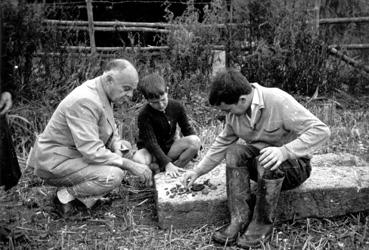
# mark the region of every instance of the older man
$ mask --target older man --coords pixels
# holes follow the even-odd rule
[[[132,97],[133,91],[137,86],[138,80],[138,73],[132,64],[126,60],[116,59],[108,62],[102,75],[87,81],[75,89],[63,99],[55,111],[42,134],[38,138],[35,144],[33,152],[30,157],[30,162],[35,168],[35,174],[44,179],[47,184],[59,187],[54,201],[60,213],[64,215],[73,211],[72,200],[79,199],[87,208],[91,208],[97,200],[119,186],[126,170],[139,177],[147,185],[152,185],[152,173],[148,166],[134,162],[122,156],[122,152],[130,147],[129,143],[119,138],[113,116],[112,103],[120,103],[123,98]]]

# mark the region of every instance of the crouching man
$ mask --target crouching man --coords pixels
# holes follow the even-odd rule
[[[311,168],[310,162],[311,154],[329,138],[330,134],[329,128],[287,93],[277,88],[267,88],[255,83],[251,83],[240,73],[232,69],[227,69],[218,73],[213,80],[209,97],[210,104],[223,111],[227,112],[225,127],[215,140],[204,157],[194,169],[186,173],[183,178],[183,184],[190,187],[198,177],[210,171],[225,158],[226,164],[227,202],[231,217],[229,226],[213,234],[213,240],[220,243],[235,243],[241,248],[257,247],[271,239],[275,209],[278,202],[280,191],[294,188],[300,185],[310,176]],[[256,202],[253,208],[251,204],[250,179],[257,182]],[[235,144],[239,137],[245,141],[245,145]]]
[[[35,174],[44,179],[47,184],[59,187],[58,188],[54,202],[58,212],[66,216],[75,210],[72,201],[79,199],[87,208],[91,208],[102,197],[120,185],[126,170],[139,177],[147,185],[152,185],[152,173],[147,165],[136,163],[124,157],[122,152],[129,150],[130,144],[119,138],[113,115],[112,103],[121,103],[123,98],[132,97],[133,91],[138,85],[138,73],[132,64],[126,60],[116,59],[107,63],[102,75],[87,81],[75,89],[62,100],[53,114],[45,129],[36,141],[29,162],[35,169]]]

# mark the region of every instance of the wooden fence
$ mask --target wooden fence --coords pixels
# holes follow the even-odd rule
[[[44,20],[44,24],[49,25],[53,25],[57,27],[57,29],[72,29],[77,31],[80,30],[88,31],[90,46],[65,46],[64,48],[68,51],[74,52],[81,51],[94,53],[101,52],[112,52],[122,50],[134,50],[139,49],[136,47],[97,47],[95,40],[95,31],[102,31],[109,32],[113,31],[140,32],[149,32],[165,34],[184,26],[174,24],[158,22],[151,23],[147,22],[133,22],[111,21],[95,21],[94,18],[92,4],[92,0],[86,0],[86,6],[88,21],[82,21],[52,20],[48,19]],[[203,28],[210,27],[222,29],[229,27],[248,26],[243,23],[229,23],[225,24],[221,24],[198,24]],[[142,51],[156,51],[165,50],[169,48],[168,46],[150,46],[139,48]],[[216,50],[224,50],[226,46],[224,45],[212,45],[212,48]]]
[[[369,49],[369,43],[364,43],[362,44],[333,44],[329,45],[328,49],[330,54],[342,60],[350,65],[359,69],[369,74],[369,66],[363,64],[346,55],[340,51],[340,49],[351,50],[358,50]],[[342,24],[355,23],[369,23],[369,17],[355,17],[333,18],[320,18],[320,12],[321,0],[315,0],[315,5],[314,10],[315,14],[314,27],[316,34],[319,34],[319,29],[320,25]]]
[[[93,15],[92,0],[86,0],[86,6],[88,21],[77,21],[55,20],[44,20],[44,23],[48,25],[54,25],[59,29],[64,29],[83,30],[88,31],[89,36],[90,46],[65,46],[66,50],[73,52],[81,51],[94,53],[101,52],[112,52],[122,50],[123,47],[98,47],[96,46],[95,37],[95,31],[103,31],[107,32],[116,31],[120,31],[151,32],[165,34],[171,32],[180,27],[180,25],[165,23],[133,22],[111,21],[95,21]],[[332,44],[328,46],[329,52],[332,55],[339,58],[350,65],[360,69],[369,74],[369,67],[344,54],[341,50],[356,50],[369,49],[369,43],[363,43],[361,44]],[[369,23],[369,17],[356,17],[334,18],[320,18],[320,12],[321,0],[315,0],[313,25],[316,35],[319,35],[320,26],[336,24],[357,23]],[[243,26],[247,27],[248,25],[244,23],[230,23],[224,24],[199,24],[203,27],[214,27],[222,29],[229,27],[239,26]],[[168,46],[151,46],[147,47],[140,47],[140,50],[145,51],[156,51],[165,50],[169,48]],[[222,45],[213,45],[214,49],[226,50],[226,46]],[[126,50],[136,50],[138,47],[124,47],[125,51]]]

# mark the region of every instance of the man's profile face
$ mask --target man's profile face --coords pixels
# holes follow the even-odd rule
[[[125,70],[121,71],[114,71],[110,74],[109,79],[110,88],[109,94],[109,98],[111,102],[117,103],[121,102],[125,98],[131,98],[133,95],[133,90],[137,88],[138,80],[138,75],[136,71],[134,69],[126,68]]]
[[[168,95],[169,94],[165,93],[164,94],[159,97],[161,98],[153,99],[149,99],[147,100],[150,106],[156,110],[163,112],[166,108],[168,104]]]

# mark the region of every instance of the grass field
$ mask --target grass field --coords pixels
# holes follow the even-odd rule
[[[19,159],[23,170],[23,175],[18,186],[7,192],[0,192],[0,222],[13,230],[12,240],[0,244],[0,249],[150,249],[237,249],[237,247],[227,247],[214,244],[211,240],[212,233],[222,225],[205,225],[187,230],[162,230],[158,228],[157,222],[153,189],[140,187],[140,185],[124,183],[117,192],[111,196],[113,200],[110,205],[102,205],[91,211],[82,210],[78,215],[65,219],[56,218],[52,211],[51,198],[56,190],[52,187],[45,186],[42,181],[32,174],[32,169],[25,169],[26,155],[22,154]],[[312,218],[277,223],[270,243],[261,249],[369,249],[369,213],[363,212],[340,217],[320,219]],[[348,152],[369,161],[369,114],[367,110],[367,105],[350,108],[334,108],[330,102],[315,103],[305,104],[309,109],[331,127],[332,135],[330,139],[318,153]],[[211,125],[197,127],[207,147],[220,129],[219,125]]]

